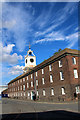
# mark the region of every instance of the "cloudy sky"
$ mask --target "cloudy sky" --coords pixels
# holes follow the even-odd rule
[[[0,52],[0,56],[1,54],[2,58],[0,58],[0,67],[2,64],[2,78],[3,84],[6,84],[11,80],[17,76],[21,74],[22,74],[22,70],[24,66],[24,58],[27,53],[29,47],[28,46],[30,41],[31,47],[31,48],[34,52],[37,58],[37,65],[39,64],[46,59],[47,59],[53,55],[59,49],[69,48],[74,49],[78,49],[78,3],[69,2],[65,3],[51,2],[45,3],[37,2],[39,3],[33,2],[34,3],[24,2],[8,2],[2,4],[2,20],[0,16],[0,18],[2,22],[2,25],[0,21],[0,45],[1,47]]]

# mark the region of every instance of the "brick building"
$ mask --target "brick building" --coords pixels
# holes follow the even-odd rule
[[[40,64],[32,68],[25,72],[21,75],[12,80],[8,83],[8,96],[12,98],[16,98],[23,99],[33,100],[33,96],[36,95],[36,97],[38,100],[47,101],[68,101],[73,100],[78,98],[78,94],[80,93],[80,84],[78,80],[80,76],[80,69],[78,68],[79,60],[79,51],[77,50],[69,49],[67,48],[59,52],[53,56],[48,59],[44,61]]]

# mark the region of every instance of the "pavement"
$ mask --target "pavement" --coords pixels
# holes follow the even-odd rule
[[[78,102],[68,102],[58,103],[44,102],[28,101],[19,100],[11,99],[2,99],[2,103],[1,105],[0,103],[0,108],[2,104],[2,110],[0,113],[0,118],[2,113],[2,119],[0,120],[20,120],[18,119],[23,120],[49,120],[47,119],[51,120],[58,119],[56,118],[66,119],[75,120],[73,119],[78,120],[78,119],[80,120],[80,112],[78,110],[79,107]]]

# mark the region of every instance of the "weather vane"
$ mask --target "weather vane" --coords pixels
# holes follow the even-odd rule
[[[29,43],[29,49],[31,49],[30,42]]]

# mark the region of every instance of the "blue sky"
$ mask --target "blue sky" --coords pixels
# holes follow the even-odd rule
[[[17,76],[21,74],[22,74],[22,70],[25,64],[24,63],[24,58],[29,48],[29,41],[31,45],[31,48],[36,56],[37,60],[37,65],[39,64],[46,59],[47,59],[50,57],[61,48],[61,49],[68,48],[74,49],[78,49],[78,3],[74,2],[52,2],[44,3],[46,2],[35,2],[31,3],[27,2],[8,2],[2,4],[2,30],[0,24],[0,34],[3,33],[0,36],[1,39],[2,37],[2,41],[0,41],[0,45],[2,49],[2,62],[0,58],[0,60],[2,64],[2,78],[3,84],[6,84],[11,80]],[[1,50],[0,53],[1,55]]]

